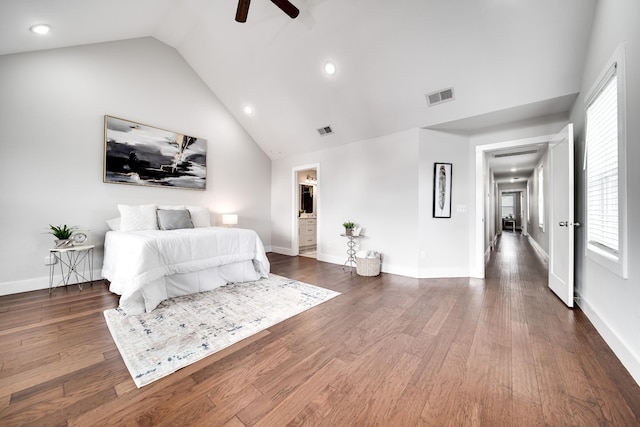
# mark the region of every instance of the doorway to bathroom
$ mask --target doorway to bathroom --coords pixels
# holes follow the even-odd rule
[[[318,177],[317,168],[309,168],[297,172],[297,207],[298,229],[298,255],[313,258],[317,258],[317,231],[318,209]]]

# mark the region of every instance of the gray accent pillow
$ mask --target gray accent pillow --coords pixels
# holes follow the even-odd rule
[[[192,222],[189,211],[185,209],[181,210],[173,210],[158,209],[157,212],[158,225],[160,230],[170,230],[179,229],[194,228],[193,222]]]

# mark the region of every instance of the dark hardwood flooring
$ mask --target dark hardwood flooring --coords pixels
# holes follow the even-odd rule
[[[269,254],[274,273],[340,291],[342,295],[141,389],[136,389],[106,327],[102,311],[117,306],[117,297],[109,293],[104,283],[97,282],[81,291],[74,286],[56,290],[50,297],[46,290],[0,297],[0,425],[67,426],[139,425],[148,426],[497,426],[640,426],[640,389],[578,308],[570,311],[546,288],[546,267],[522,236],[506,232],[489,262],[487,279],[415,279],[387,274],[376,277],[360,277],[337,266],[306,258]]]

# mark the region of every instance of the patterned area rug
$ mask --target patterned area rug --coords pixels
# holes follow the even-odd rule
[[[207,292],[173,298],[163,302],[152,312],[139,315],[128,315],[118,308],[104,311],[104,315],[111,334],[137,387],[141,387],[161,378],[284,320],[337,296],[337,292],[271,274],[269,278],[251,282],[230,284]]]

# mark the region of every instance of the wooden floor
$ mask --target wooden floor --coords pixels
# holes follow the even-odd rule
[[[569,310],[546,288],[546,267],[522,236],[506,232],[489,262],[486,280],[462,278],[421,280],[386,274],[375,277],[360,277],[337,266],[306,258],[269,254],[274,273],[340,291],[342,295],[146,387],[137,390],[107,330],[102,311],[117,306],[117,299],[99,282],[80,292],[75,286],[56,290],[52,296],[43,291],[0,297],[0,425],[68,426],[124,425],[165,426],[414,426],[421,425],[444,426],[640,426],[640,390],[579,309]]]

